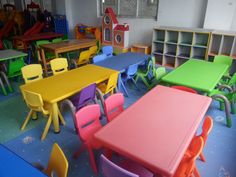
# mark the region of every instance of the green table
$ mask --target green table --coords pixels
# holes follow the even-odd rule
[[[203,60],[191,59],[179,67],[162,78],[162,81],[175,85],[180,85],[190,87],[194,89],[208,93],[210,93],[216,86],[224,74],[227,69],[227,65],[210,62],[205,61]]]
[[[21,75],[21,69],[24,65],[24,57],[28,56],[27,55],[27,54],[22,52],[10,49],[6,50],[0,50],[0,62],[6,62],[7,66],[7,74],[8,78],[14,77],[20,75]]]

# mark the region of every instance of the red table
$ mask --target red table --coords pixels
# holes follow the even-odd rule
[[[15,36],[13,39],[14,45],[17,49],[17,44],[18,46],[21,42],[23,45],[23,47],[26,52],[27,50],[27,48],[30,42],[33,41],[41,40],[46,39],[53,39],[58,37],[62,37],[64,35],[62,34],[61,34],[53,32],[43,32],[45,33],[41,33],[33,35],[29,35]]]
[[[211,102],[211,98],[204,96],[190,93],[163,86],[157,86],[132,105],[122,113],[114,120],[108,124],[95,134],[96,139],[101,142],[104,147],[117,152],[137,162],[156,173],[166,176],[172,176],[177,168],[200,123],[202,120]]]

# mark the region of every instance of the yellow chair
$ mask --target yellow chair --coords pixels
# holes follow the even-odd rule
[[[42,77],[43,73],[42,66],[39,64],[29,64],[31,65],[27,65],[21,68],[23,78],[24,78],[25,83],[28,83],[44,78]]]
[[[47,168],[43,171],[47,174],[48,177],[53,177],[53,173],[56,173],[57,177],[67,177],[68,169],[68,163],[67,159],[64,154],[62,150],[56,142],[53,146],[50,157]]]
[[[88,50],[84,51],[81,52],[79,57],[77,61],[77,65],[80,66],[78,65],[88,64],[90,62],[89,58],[90,60],[91,52]]]
[[[53,76],[54,75],[62,73],[66,71],[68,71],[68,62],[66,58],[54,58],[56,59],[52,59],[50,62],[50,65],[53,72]]]
[[[29,91],[24,90],[23,92],[23,96],[25,100],[27,105],[30,109],[30,110],[25,120],[24,121],[22,127],[21,125],[21,130],[24,130],[34,112],[41,112],[45,115],[49,115],[48,120],[45,127],[41,137],[41,140],[44,140],[47,134],[52,121],[52,117],[51,108],[49,104],[46,104],[44,103],[40,94]],[[59,117],[63,124],[65,122],[58,108],[58,111]]]
[[[102,92],[103,95],[105,95],[109,93],[113,94],[116,89],[118,77],[118,73],[114,73],[116,74],[112,74],[109,78],[106,84],[106,82],[101,83],[97,85],[98,89]]]
[[[90,58],[92,58],[97,54],[98,48],[97,46],[93,46],[89,48],[90,54],[91,55]]]

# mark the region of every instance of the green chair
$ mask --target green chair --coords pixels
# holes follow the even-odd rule
[[[236,87],[236,73],[233,73],[235,74],[231,77],[232,76],[227,76],[222,79],[221,80],[219,84],[219,86],[222,85],[226,85],[230,86],[233,90],[236,90],[235,85]]]
[[[230,68],[232,64],[233,60],[230,56],[220,55],[216,55],[214,58],[213,62],[215,63],[219,63],[228,65],[228,68],[225,74],[225,75],[229,75]]]
[[[155,64],[155,57],[152,56],[148,63],[147,68],[146,70],[139,69],[136,75],[135,82],[136,83],[140,77],[141,79],[149,90],[150,89],[152,88],[151,84],[151,80],[154,78],[156,73],[154,72],[156,71]]]
[[[159,84],[159,82],[161,79],[163,77],[167,74],[166,69],[165,67],[160,67],[155,70],[155,75],[154,80],[151,85],[152,87],[156,85],[158,82]]]
[[[38,40],[40,41],[36,41],[35,45],[36,43],[36,48],[37,56],[36,54],[38,61],[41,60],[40,54],[39,49],[40,51],[40,45],[48,44],[52,43],[48,40]],[[49,52],[45,52],[45,55],[46,59],[51,59],[55,58],[55,55],[54,54]]]
[[[52,40],[52,43],[58,43],[63,41],[63,39],[61,38],[56,38]]]

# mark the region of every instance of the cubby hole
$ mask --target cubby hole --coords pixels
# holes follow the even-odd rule
[[[221,49],[220,54],[225,55],[230,55],[231,53],[232,46],[234,41],[234,36],[230,36],[224,35],[222,40],[223,40],[222,48]]]
[[[173,68],[175,67],[175,57],[167,56],[163,56],[163,66]]]
[[[215,55],[218,55],[220,49],[222,37],[221,35],[213,34],[212,37],[211,45],[209,54],[213,56]]]
[[[181,32],[180,35],[179,43],[182,45],[192,45],[193,33],[191,32]]]
[[[193,47],[192,51],[192,55],[191,58],[198,59],[205,59],[206,51],[206,49],[205,48]]]
[[[194,40],[193,45],[201,47],[205,47],[206,48],[208,43],[209,35],[210,34],[200,33],[195,33],[194,36]]]
[[[152,53],[155,54],[163,54],[164,48],[164,44],[162,43],[157,42],[153,42],[153,47],[152,51],[153,49]]]
[[[165,48],[164,53],[165,55],[174,56],[176,55],[176,51],[177,47],[175,44],[165,44]]]
[[[179,46],[178,51],[178,57],[181,58],[189,58],[190,57],[191,47],[189,46]]]
[[[174,31],[167,31],[166,38],[166,42],[169,43],[177,43],[178,41],[178,32]]]

